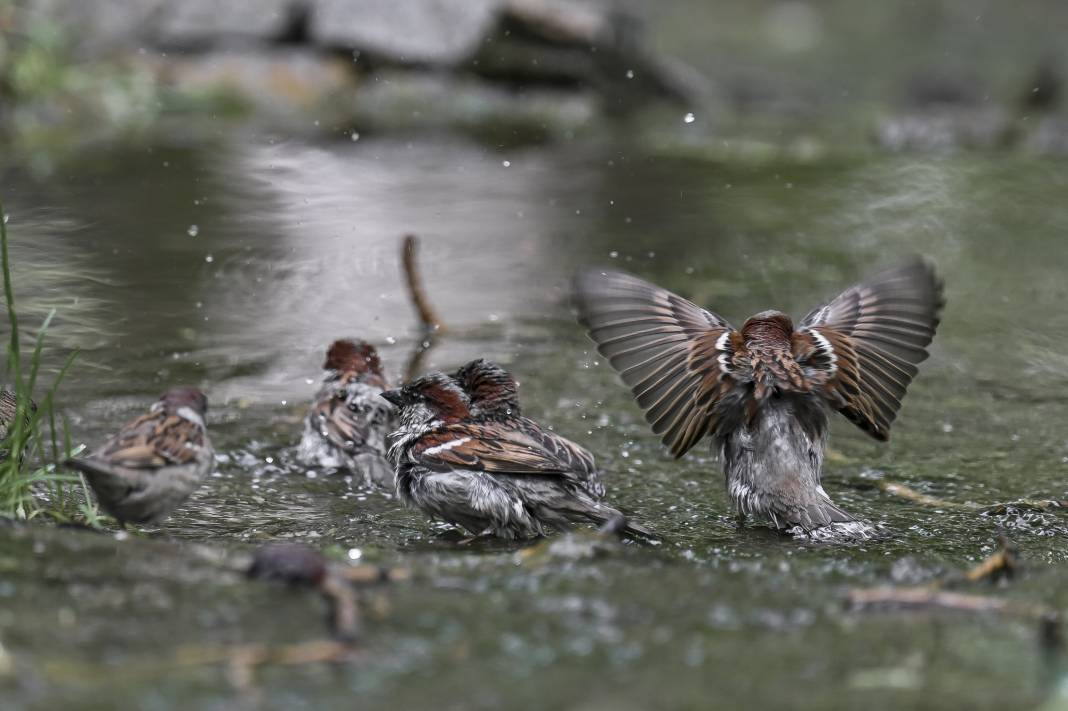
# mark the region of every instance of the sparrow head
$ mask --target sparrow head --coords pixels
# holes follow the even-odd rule
[[[747,319],[741,330],[742,337],[747,344],[772,345],[788,347],[793,330],[793,323],[789,316],[777,310],[767,310],[759,313]]]
[[[381,362],[374,346],[364,341],[355,339],[338,339],[328,349],[323,368],[340,373],[355,373],[360,374],[367,373],[382,377]]]
[[[517,417],[521,415],[518,394],[519,384],[512,375],[500,366],[484,359],[477,359],[464,365],[452,375],[455,380],[470,399],[471,408],[477,415],[491,417]]]
[[[208,407],[206,396],[196,387],[174,387],[163,393],[159,400],[167,411],[176,411],[183,407],[189,408],[201,417],[205,416]]]
[[[382,397],[402,410],[417,408],[427,410],[434,418],[447,422],[459,421],[470,416],[471,403],[467,395],[451,377],[440,372],[432,372],[415,379],[402,387],[380,393]]]

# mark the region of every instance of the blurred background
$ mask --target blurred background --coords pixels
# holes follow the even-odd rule
[[[1062,512],[994,503],[1068,499],[1068,443],[1062,394],[1067,386],[1068,114],[1064,94],[1068,4],[1052,1],[640,0],[0,0],[0,197],[7,216],[16,305],[28,338],[55,308],[44,351],[45,382],[78,350],[57,398],[74,443],[96,443],[174,383],[206,390],[219,470],[167,526],[167,539],[128,539],[39,527],[0,538],[0,684],[17,705],[111,708],[119,694],[139,708],[232,707],[232,678],[174,663],[177,645],[299,641],[322,626],[315,603],[249,587],[218,562],[264,540],[297,539],[346,558],[413,567],[419,581],[367,616],[366,655],[358,666],[265,671],[265,707],[316,708],[360,698],[367,708],[705,708],[710,704],[796,708],[1068,708],[1064,656],[1027,617],[868,616],[843,613],[843,593],[852,586],[929,583],[974,564],[1008,531],[1031,568],[1007,593],[1023,605],[1068,609],[1068,527]],[[915,252],[934,259],[947,284],[945,320],[885,446],[836,421],[824,484],[838,503],[890,532],[877,544],[838,548],[794,542],[761,528],[738,531],[723,490],[719,464],[704,444],[678,463],[663,452],[624,390],[572,320],[568,280],[579,266],[608,263],[656,281],[740,324],[748,314],[776,307],[798,316],[879,267]],[[300,467],[291,454],[329,342],[350,335],[375,342],[394,381],[423,340],[401,283],[400,238],[415,233],[427,291],[449,330],[426,355],[423,368],[451,368],[480,355],[505,363],[520,378],[525,411],[591,449],[606,472],[610,499],[667,537],[665,546],[520,566],[513,549],[461,550],[396,501]],[[933,506],[892,497],[879,484],[894,480],[932,498]]]

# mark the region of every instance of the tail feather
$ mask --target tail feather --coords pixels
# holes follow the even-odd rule
[[[854,522],[856,518],[836,505],[829,499],[809,507],[807,512],[810,519],[816,523],[816,527],[835,523]]]
[[[619,510],[603,504],[599,505],[587,512],[588,518],[599,526],[599,531],[606,534],[621,536],[625,535],[634,538],[649,540],[658,540],[659,538],[655,533],[643,525],[632,521]]]
[[[97,462],[91,459],[83,458],[69,458],[63,462],[64,466],[78,471],[86,475],[90,485],[103,498],[113,499],[127,494],[132,488],[129,482],[106,465]]]

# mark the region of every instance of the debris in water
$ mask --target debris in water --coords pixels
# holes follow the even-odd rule
[[[985,559],[979,564],[965,573],[964,578],[969,582],[978,582],[982,580],[989,580],[993,582],[1012,579],[1019,570],[1019,549],[1003,534],[999,539],[999,549]]]

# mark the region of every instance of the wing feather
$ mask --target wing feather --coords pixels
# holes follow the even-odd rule
[[[812,311],[802,322],[794,336],[794,355],[812,382],[824,385],[828,400],[852,422],[877,439],[886,440],[907,389],[918,370],[916,366],[928,357],[927,347],[935,334],[944,302],[942,284],[932,266],[917,257],[849,288],[827,304]]]
[[[591,270],[580,274],[576,280],[575,291],[580,320],[603,355],[630,388],[648,423],[675,457],[680,457],[706,435],[716,433],[717,405],[734,382],[729,368],[735,350],[740,346],[740,337],[730,324],[719,316],[651,283],[622,272]]]
[[[421,466],[434,471],[448,471],[456,469],[474,470],[503,475],[535,475],[570,476],[592,464],[592,458],[584,449],[580,454],[569,448],[561,448],[558,442],[549,442],[535,434],[494,423],[478,424],[459,423],[442,427],[422,437],[412,451],[413,458]]]

